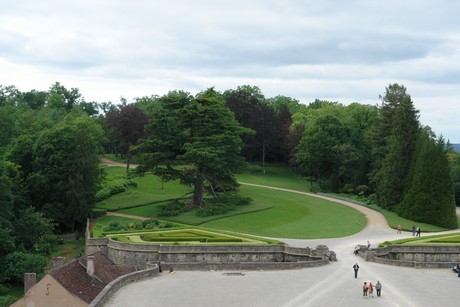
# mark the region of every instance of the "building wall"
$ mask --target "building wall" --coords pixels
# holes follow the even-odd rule
[[[71,306],[73,307],[88,306],[88,304],[79,298],[70,293],[63,287],[50,275],[45,275],[42,279],[25,294],[25,296],[10,306],[19,307],[33,307],[56,306]]]

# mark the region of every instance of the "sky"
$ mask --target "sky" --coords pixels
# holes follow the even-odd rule
[[[460,143],[460,1],[450,0],[369,0],[365,1],[255,0],[161,0],[65,0],[0,0],[0,85],[15,85],[21,91],[46,90],[57,81],[67,88],[77,88],[87,101],[119,103],[122,96],[129,101],[136,97],[163,95],[172,90],[182,90],[195,94],[210,87],[223,91],[243,85],[258,86],[266,98],[282,95],[297,99],[305,105],[317,99],[336,101],[345,105],[354,102],[377,105],[389,84],[397,83],[405,86],[420,114],[420,123],[431,127],[437,135],[442,135],[452,143]]]

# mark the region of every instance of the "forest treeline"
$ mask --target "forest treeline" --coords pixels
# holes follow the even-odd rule
[[[460,204],[460,160],[447,141],[419,121],[419,111],[415,109],[409,93],[403,85],[391,84],[386,88],[378,105],[348,104],[318,99],[306,105],[293,98],[282,96],[266,98],[258,87],[246,85],[220,92],[211,88],[194,95],[181,90],[172,91],[165,95],[135,98],[130,104],[123,97],[119,103],[86,101],[78,89],[55,83],[46,91],[33,90],[22,92],[14,86],[0,86],[0,272],[0,284],[21,282],[23,271],[34,271],[44,263],[59,233],[81,230],[87,218],[92,215],[103,174],[99,168],[99,156],[105,153],[115,153],[125,157],[129,163],[133,157],[140,163],[139,172],[153,172],[167,180],[176,179],[195,187],[192,201],[193,205],[204,207],[203,194],[215,195],[235,190],[237,185],[234,175],[246,162],[269,163],[282,163],[290,166],[298,175],[306,178],[314,190],[366,195],[380,206],[409,219],[453,229],[457,227],[455,204]]]

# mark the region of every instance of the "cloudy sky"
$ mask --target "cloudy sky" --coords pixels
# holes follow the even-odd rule
[[[450,0],[321,1],[299,0],[189,0],[65,0],[0,0],[0,85],[15,85],[20,91],[47,90],[56,80],[68,88],[77,87],[87,101],[111,101],[118,104],[120,96],[130,100],[135,97],[162,95],[173,89],[186,90],[193,94],[212,86],[221,91],[244,85],[258,86],[267,98],[279,95],[289,96],[307,104],[318,98],[347,104],[355,102],[376,105],[390,83],[400,83],[406,87],[421,115],[420,121],[455,144],[460,142],[460,1]]]

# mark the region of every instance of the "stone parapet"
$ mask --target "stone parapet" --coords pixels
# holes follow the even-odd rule
[[[460,262],[460,246],[434,246],[424,245],[412,246],[390,245],[382,248],[372,249],[360,254],[358,254],[367,261],[399,266],[419,268],[450,268]]]
[[[113,281],[107,285],[89,305],[89,307],[101,307],[105,305],[112,295],[122,287],[128,284],[157,276],[159,273],[159,266],[155,264],[156,265],[149,265],[151,268],[144,270],[135,272],[121,276]]]

